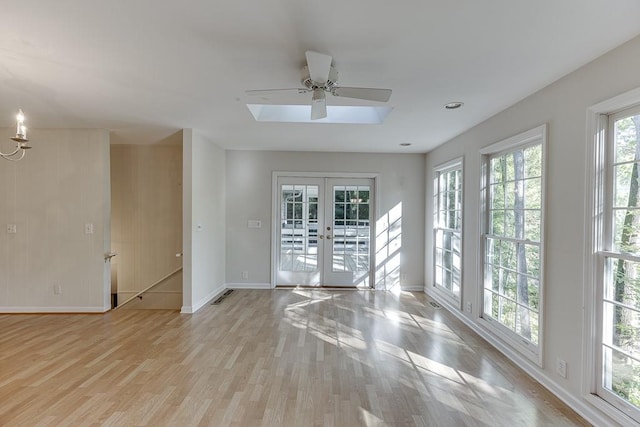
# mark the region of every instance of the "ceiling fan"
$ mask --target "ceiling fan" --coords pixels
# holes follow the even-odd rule
[[[264,97],[274,94],[290,91],[295,91],[298,93],[307,93],[312,92],[311,115],[311,120],[321,119],[327,117],[326,98],[327,93],[334,96],[382,102],[387,102],[391,96],[392,90],[388,89],[353,87],[341,87],[336,85],[338,78],[338,72],[332,65],[332,57],[327,55],[312,51],[306,51],[305,53],[307,64],[302,70],[302,80],[303,88],[285,89],[255,90],[247,90],[246,94],[250,96],[260,96]]]

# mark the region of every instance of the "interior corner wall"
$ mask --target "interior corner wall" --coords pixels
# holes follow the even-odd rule
[[[271,285],[271,245],[273,220],[272,215],[272,175],[274,171],[290,172],[337,173],[379,173],[379,199],[376,205],[379,219],[394,209],[401,212],[401,238],[398,242],[401,246],[398,251],[400,264],[398,269],[394,267],[394,281],[398,280],[403,288],[423,287],[424,231],[424,154],[387,154],[308,152],[231,151],[227,152],[227,245],[227,281],[237,287],[265,287]],[[248,220],[261,220],[262,228],[248,228]],[[247,277],[242,277],[243,270],[247,272]]]
[[[109,309],[109,264],[104,262],[104,254],[110,249],[110,200],[109,133],[102,130],[31,130],[30,137],[32,148],[23,160],[13,163],[0,158],[0,260],[0,312],[102,312]],[[4,153],[11,147],[7,142],[13,129],[3,129],[0,133],[2,141],[0,148]],[[16,224],[16,234],[6,233],[6,224]],[[91,233],[85,232],[86,225],[92,229]]]
[[[194,313],[225,288],[225,253],[226,231],[225,208],[225,151],[195,129],[183,129],[183,300],[182,313]]]
[[[478,219],[480,210],[480,149],[484,147],[545,123],[548,123],[545,230],[545,280],[543,347],[543,369],[523,360],[520,364],[537,378],[586,415],[597,417],[602,415],[582,399],[586,356],[583,352],[583,298],[585,290],[584,276],[585,230],[591,224],[585,224],[586,188],[585,179],[587,167],[587,109],[593,105],[640,86],[640,37],[628,42],[525,99],[427,154],[426,159],[426,230],[433,228],[433,175],[435,166],[464,155],[463,308],[470,301],[473,305],[473,314],[456,310],[457,314],[472,324],[479,325],[478,312],[479,294],[482,288],[480,268],[480,224]],[[433,233],[426,233],[425,279],[428,291],[433,282]],[[556,358],[567,360],[568,378],[563,378],[555,373]]]

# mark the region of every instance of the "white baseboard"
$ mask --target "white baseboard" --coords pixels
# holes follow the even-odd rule
[[[271,284],[269,283],[227,283],[225,288],[232,289],[241,289],[262,290],[267,290],[272,289]]]
[[[423,286],[425,285],[401,285],[401,289],[402,291],[411,292],[424,292],[425,287]]]
[[[111,309],[109,307],[97,307],[99,306],[83,307],[73,306],[69,307],[65,306],[57,307],[23,307],[18,306],[14,307],[0,307],[0,314],[19,314],[23,313],[25,314],[48,313],[103,313]]]
[[[616,424],[594,408],[583,401],[582,397],[576,397],[561,386],[544,373],[530,363],[528,359],[523,356],[501,341],[497,339],[470,318],[466,316],[457,308],[453,306],[447,301],[438,297],[437,293],[426,287],[425,293],[445,308],[448,312],[452,314],[475,332],[487,342],[499,351],[506,357],[550,391],[571,408],[590,423],[599,426],[612,426]]]
[[[201,299],[191,306],[182,306],[181,310],[181,314],[193,314],[213,299],[220,294],[226,290],[225,286],[220,286]]]
[[[179,290],[150,290],[144,293],[143,296],[149,294],[182,294],[182,290],[181,289]],[[120,290],[116,293],[119,294],[129,294],[134,295],[140,292],[141,291],[131,290],[133,291],[124,290],[120,291]]]

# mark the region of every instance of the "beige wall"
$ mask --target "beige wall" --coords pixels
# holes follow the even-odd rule
[[[24,160],[13,162],[0,159],[0,312],[100,312],[109,309],[108,263],[104,263],[104,255],[110,248],[109,149],[109,133],[101,130],[30,130],[31,149]],[[3,129],[0,133],[0,149],[6,152],[11,146],[8,139],[16,129]],[[6,231],[6,224],[16,224],[18,233],[9,235]],[[85,224],[93,224],[93,234],[85,234]],[[56,285],[60,286],[61,294],[53,293]]]
[[[112,228],[112,249],[119,254],[112,260],[112,286],[117,286],[118,302],[122,302],[174,271],[182,265],[182,259],[175,254],[182,252],[182,133],[178,132],[174,137],[163,141],[161,145],[111,145]],[[144,295],[142,300],[136,299],[124,307],[131,308],[180,308],[182,301],[182,273],[180,272],[165,280]]]

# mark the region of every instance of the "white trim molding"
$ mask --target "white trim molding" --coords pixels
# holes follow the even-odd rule
[[[0,307],[0,314],[30,314],[63,313],[77,314],[88,313],[103,313],[110,310],[112,307],[92,306],[87,307],[77,306],[68,306],[52,307],[48,306],[40,307],[29,306],[5,307]]]
[[[402,285],[401,283],[401,290],[405,292],[424,292],[425,288],[425,285]]]
[[[272,285],[269,283],[228,283],[224,286],[229,289],[237,289],[258,290],[268,290],[272,289]]]
[[[183,314],[193,314],[195,313],[209,302],[213,300],[217,296],[224,292],[226,290],[225,286],[221,286],[216,289],[210,293],[206,296],[197,301],[196,303],[191,306],[182,306],[180,313]]]

